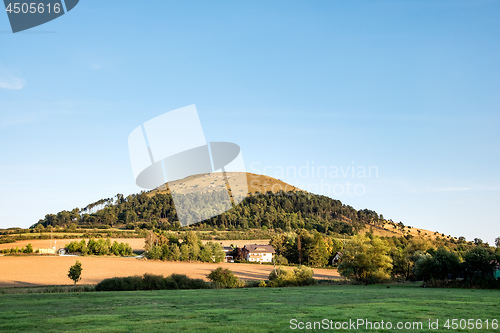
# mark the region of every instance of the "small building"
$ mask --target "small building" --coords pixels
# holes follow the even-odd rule
[[[276,253],[274,249],[271,245],[259,245],[255,244],[253,245],[245,245],[244,248],[247,251],[246,256],[246,260],[252,262],[272,262],[274,254]]]
[[[69,253],[68,249],[64,248],[61,248],[57,250],[57,253],[61,256],[63,256],[67,254],[68,253]]]
[[[56,254],[56,249],[54,248],[40,248],[39,250],[38,248],[38,253],[43,254]]]
[[[332,259],[332,266],[335,265],[337,265],[340,261],[342,257],[342,253],[340,252],[336,252],[336,253]]]
[[[223,250],[225,253],[224,263],[225,262],[234,262],[234,258],[232,252],[233,254],[234,249],[232,247],[228,246],[223,246]]]

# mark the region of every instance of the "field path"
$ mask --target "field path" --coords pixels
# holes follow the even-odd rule
[[[82,264],[82,279],[78,284],[95,284],[106,278],[139,275],[148,273],[167,276],[173,273],[184,274],[192,278],[199,278],[207,280],[206,276],[217,267],[230,268],[236,275],[244,280],[266,280],[273,266],[269,265],[230,263],[206,263],[166,262],[131,258],[109,257],[36,256],[0,256],[0,286],[59,285],[73,284],[67,276],[69,268],[78,259]],[[340,278],[336,269],[314,269],[314,277],[318,279],[329,279]]]

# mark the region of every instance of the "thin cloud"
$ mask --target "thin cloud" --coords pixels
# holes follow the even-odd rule
[[[26,82],[23,78],[10,75],[0,75],[0,88],[12,90],[21,90],[26,84]]]
[[[15,117],[9,117],[5,119],[0,122],[0,127],[5,127],[17,125],[27,124],[35,122],[38,120],[38,116],[35,114],[26,114],[28,115],[23,115]]]
[[[436,188],[432,189],[432,192],[453,192],[478,191],[499,191],[500,187],[476,185],[477,186],[469,187],[450,187]]]
[[[446,187],[444,188],[437,188],[433,189],[433,192],[454,192],[469,191],[473,189],[469,187]]]

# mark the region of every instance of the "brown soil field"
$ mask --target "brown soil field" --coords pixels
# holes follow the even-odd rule
[[[244,280],[266,280],[273,266],[269,265],[228,263],[202,263],[166,262],[132,258],[110,257],[82,257],[60,256],[0,256],[0,287],[18,287],[34,285],[69,285],[73,283],[67,276],[69,268],[78,259],[82,264],[82,279],[78,284],[95,284],[106,278],[139,275],[148,273],[167,276],[173,273],[184,274],[192,278],[199,278],[207,280],[206,276],[217,267],[229,268],[240,278]],[[336,279],[340,278],[336,269],[314,269],[314,277],[318,279]]]
[[[31,243],[35,251],[41,248],[50,248],[54,246],[57,248],[62,248],[67,244],[73,241],[81,241],[81,239],[52,239],[54,240],[46,239],[40,240],[39,238],[34,240],[26,240],[18,241],[11,243],[0,244],[0,250],[14,248],[19,247],[19,249],[27,246],[27,244]],[[131,246],[134,251],[144,251],[145,238],[111,238],[111,242],[116,241],[119,243],[127,243]]]

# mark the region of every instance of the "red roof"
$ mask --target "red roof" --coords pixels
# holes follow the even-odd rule
[[[255,244],[251,245],[245,245],[245,248],[251,253],[276,253],[274,249],[271,245],[260,245]]]

